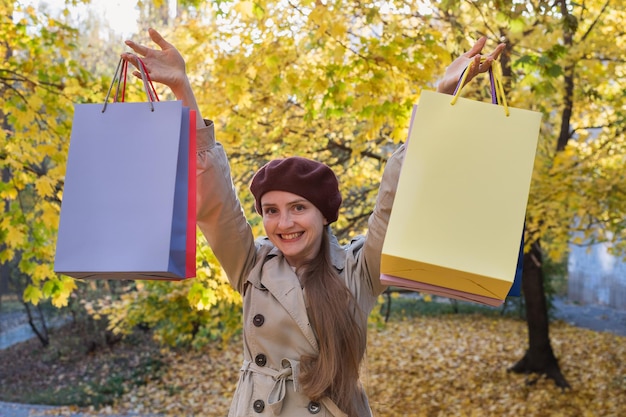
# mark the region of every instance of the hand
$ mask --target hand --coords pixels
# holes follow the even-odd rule
[[[486,37],[481,37],[470,50],[453,61],[447,68],[443,78],[439,84],[437,90],[442,93],[453,94],[453,93],[466,67],[468,72],[466,80],[466,84],[477,75],[488,71],[493,61],[497,59],[506,46],[504,43],[499,44],[494,51],[487,55],[481,55],[481,52],[486,42]],[[471,68],[467,66],[472,63]]]
[[[159,46],[161,50],[152,49],[129,40],[125,41],[126,45],[139,55],[144,63],[150,77],[153,81],[161,83],[167,86],[178,96],[179,92],[183,91],[189,82],[186,73],[186,68],[184,59],[177,49],[163,38],[157,31],[151,28],[148,31],[151,40]],[[124,53],[120,56],[126,61],[137,67],[136,56],[130,53]],[[137,77],[141,77],[140,72],[136,70],[132,73]]]
[[[196,112],[197,128],[205,128],[205,123],[200,112],[197,102],[186,73],[186,67],[184,59],[177,49],[163,38],[156,30],[150,28],[148,31],[151,40],[159,46],[160,50],[152,49],[129,40],[125,42],[133,51],[140,55],[151,80],[157,82],[161,83],[169,87],[175,95],[177,100],[181,100],[184,106],[188,107]],[[126,61],[138,68],[137,55],[129,53],[124,53],[120,56]],[[137,77],[141,78],[140,72],[136,70],[132,73]]]

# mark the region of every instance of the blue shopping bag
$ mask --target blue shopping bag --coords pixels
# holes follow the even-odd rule
[[[522,238],[519,251],[518,258],[514,280],[511,288],[509,291],[508,296],[517,297],[521,296],[521,286],[523,270],[524,241],[523,235]]]

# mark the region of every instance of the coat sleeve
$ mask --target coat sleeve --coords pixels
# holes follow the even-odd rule
[[[215,141],[213,121],[205,121],[206,127],[197,129],[197,224],[224,270],[230,283],[237,291],[241,292],[247,273],[253,266],[255,257],[255,247],[253,235],[242,208],[232,181],[230,168],[226,154],[221,144]]]
[[[382,249],[394,200],[401,169],[405,154],[405,145],[401,145],[393,154],[388,161],[384,170],[380,185],[374,210],[370,216],[368,222],[368,229],[363,249],[361,254],[364,271],[369,278],[373,295],[377,295],[383,292],[386,287],[380,283],[380,266]]]

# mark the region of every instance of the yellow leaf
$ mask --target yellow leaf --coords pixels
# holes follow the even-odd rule
[[[245,17],[249,18],[253,16],[254,3],[251,1],[244,1],[237,3],[235,6],[235,10],[236,10],[241,13],[243,17]]]
[[[10,247],[17,247],[23,244],[26,240],[26,235],[21,229],[21,227],[12,226],[7,229],[7,233],[5,239],[5,243]]]
[[[335,38],[343,38],[345,35],[347,31],[346,26],[340,22],[334,22],[337,24],[333,24],[330,28],[330,31],[331,35]]]
[[[23,298],[24,302],[29,302],[35,305],[37,305],[39,301],[40,301],[42,297],[42,293],[40,289],[32,285],[28,285],[23,294]]]
[[[49,226],[58,224],[59,214],[59,206],[55,204],[51,203],[47,201],[45,201],[40,204],[41,213],[39,215],[39,220],[45,225]]]
[[[29,106],[36,111],[39,111],[43,105],[43,100],[37,95],[31,95],[29,98]]]
[[[36,282],[44,280],[48,278],[54,277],[56,275],[53,270],[50,264],[44,263],[46,264],[39,264],[33,269],[32,274],[32,279]]]
[[[60,277],[57,287],[57,291],[54,292],[51,297],[51,301],[54,306],[58,308],[64,307],[68,305],[69,297],[74,289],[76,289],[76,285],[75,280],[69,277]]]
[[[0,191],[0,198],[5,199],[11,200],[15,200],[17,197],[18,193],[16,188],[12,187],[11,187],[4,190]]]
[[[43,198],[49,197],[49,196],[53,195],[54,191],[53,180],[49,177],[43,176],[38,178],[35,182],[35,187],[39,195]]]
[[[256,78],[257,74],[257,70],[255,66],[249,66],[246,71],[246,74],[249,78],[254,79]]]

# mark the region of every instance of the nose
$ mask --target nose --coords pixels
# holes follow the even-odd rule
[[[293,225],[293,221],[291,215],[288,211],[285,211],[281,212],[278,224],[280,228],[288,228],[292,226]]]

